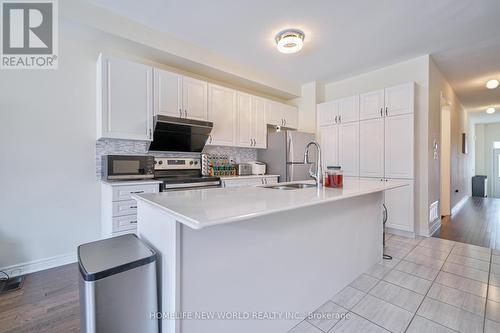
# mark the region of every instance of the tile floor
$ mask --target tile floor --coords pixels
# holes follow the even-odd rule
[[[393,260],[385,260],[375,265],[316,310],[315,313],[331,314],[324,319],[304,320],[288,332],[291,333],[345,333],[356,332],[367,333],[390,332],[398,333],[403,332],[413,333],[428,332],[464,332],[468,333],[483,332],[487,333],[500,332],[500,251],[438,238],[422,238],[414,239],[387,234],[385,253],[393,256]],[[338,314],[347,314],[344,318]]]

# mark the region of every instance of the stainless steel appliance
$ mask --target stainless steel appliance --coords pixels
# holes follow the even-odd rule
[[[149,151],[187,152],[193,152],[200,153],[203,149],[211,132],[213,126],[213,122],[202,121],[158,115],[154,119],[154,125],[153,140],[150,144]]]
[[[310,180],[309,170],[312,164],[304,164],[304,156],[306,144],[315,139],[314,134],[290,130],[284,130],[277,132],[268,132],[267,149],[258,149],[258,160],[267,163],[267,173],[280,175],[279,182],[287,181],[288,182],[293,181]],[[309,154],[309,160],[316,161],[316,150],[312,150]]]
[[[154,169],[155,179],[161,180],[160,191],[164,192],[166,191],[195,189],[206,188],[214,188],[221,187],[221,181],[219,177],[206,176],[202,175],[201,164],[201,160],[198,158],[155,158],[155,162]]]
[[[106,155],[102,157],[102,169],[101,167],[102,178],[108,180],[122,180],[145,179],[149,179],[154,177],[154,156],[121,155]]]
[[[248,163],[240,163],[238,164],[237,165],[237,174],[241,176],[252,175],[252,165]]]
[[[88,333],[113,332],[133,333],[138,332],[158,332],[159,321],[150,318],[150,314],[158,312],[156,269],[156,252],[147,246],[133,234],[129,234],[80,245],[78,249],[78,260],[80,275],[79,281],[80,305],[80,331]]]

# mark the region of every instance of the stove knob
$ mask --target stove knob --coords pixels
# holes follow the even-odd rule
[[[162,163],[163,165],[163,160],[162,162],[161,160],[157,163],[161,165]]]
[[[197,165],[198,163],[198,161],[194,161],[194,164]]]
[[[189,164],[192,165],[193,165],[193,161],[190,161]]]

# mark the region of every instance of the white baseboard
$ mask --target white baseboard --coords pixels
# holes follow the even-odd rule
[[[11,276],[16,276],[23,275],[40,271],[76,262],[77,258],[76,253],[67,254],[28,262],[27,262],[4,267],[0,268],[0,270],[5,272]]]
[[[411,238],[415,238],[415,233],[413,232],[405,231],[389,227],[385,227],[385,231],[388,233],[400,236]]]
[[[466,195],[453,207],[451,211],[451,215],[458,213],[458,212],[462,207],[468,199],[469,197],[470,196]]]

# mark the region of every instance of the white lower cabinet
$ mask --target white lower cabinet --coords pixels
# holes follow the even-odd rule
[[[410,185],[388,190],[385,191],[385,203],[387,210],[387,218],[386,227],[410,232],[414,232],[414,182],[409,180],[403,180],[410,183],[408,184]],[[395,179],[389,179],[388,182],[399,181]]]
[[[125,182],[109,183],[102,182],[101,187],[101,238],[108,238],[128,233],[132,233],[136,232],[137,220],[137,202],[131,196],[135,194],[150,193],[155,193],[159,192],[159,182],[134,182],[130,185]]]
[[[239,187],[254,186],[270,184],[274,184],[278,183],[278,176],[268,176],[262,175],[264,176],[252,177],[243,177],[245,176],[240,177],[222,178],[222,187],[230,188],[231,187]]]

